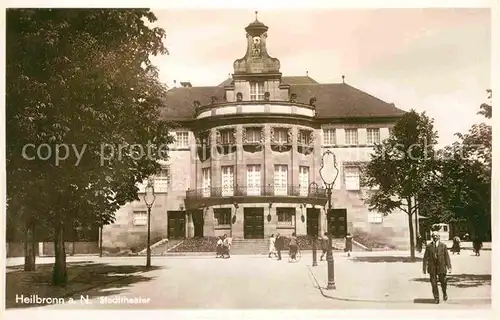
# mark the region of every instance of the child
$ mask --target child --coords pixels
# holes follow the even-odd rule
[[[352,252],[352,238],[353,238],[351,234],[349,233],[348,232],[345,238],[345,247],[344,251],[347,252],[348,257],[350,257],[350,252]]]

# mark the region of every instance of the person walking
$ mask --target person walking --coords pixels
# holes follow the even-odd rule
[[[479,236],[477,236],[474,238],[473,245],[473,249],[475,253],[476,256],[480,256],[480,251],[482,248],[483,244]]]
[[[328,238],[328,234],[329,233],[325,232],[321,239],[321,244],[322,254],[320,258],[320,261],[323,261],[323,257],[326,255],[328,247],[329,240]]]
[[[291,260],[296,260],[296,257],[298,249],[298,244],[296,234],[297,233],[293,232],[290,238],[289,248],[290,252],[290,256]]]
[[[233,239],[228,238],[226,234],[224,234],[223,239],[223,256],[222,256],[224,259],[224,254],[227,254],[227,258],[230,258],[230,254],[231,240]]]
[[[275,240],[275,246],[277,253],[278,259],[276,260],[280,260],[282,259],[281,254],[282,249],[283,251],[284,245],[284,240],[282,236],[278,233]]]
[[[439,302],[439,291],[437,285],[437,279],[440,282],[444,301],[448,301],[447,288],[447,278],[446,280],[447,271],[451,272],[452,268],[450,258],[446,244],[440,241],[439,233],[433,232],[432,237],[432,241],[427,245],[423,259],[423,274],[429,273],[433,296],[434,296],[434,301],[437,305]]]
[[[423,248],[423,241],[422,237],[419,232],[416,239],[416,244],[417,250],[420,254],[421,253]]]
[[[344,251],[347,252],[348,257],[350,257],[350,253],[352,252],[352,240],[353,238],[351,234],[349,233],[348,232],[345,238],[345,247]]]
[[[223,242],[222,237],[219,236],[217,241],[216,248],[216,258],[223,257]]]
[[[461,251],[460,244],[460,238],[457,236],[456,235],[453,239],[453,244],[451,250],[453,254],[458,253],[456,254],[460,254],[460,249]]]
[[[271,255],[274,255],[276,258],[277,256],[275,245],[276,239],[273,233],[270,237],[269,242],[269,258],[271,258]]]

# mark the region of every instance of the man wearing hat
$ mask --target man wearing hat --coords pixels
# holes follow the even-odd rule
[[[447,272],[452,270],[449,253],[446,244],[440,241],[440,235],[436,232],[432,232],[432,242],[429,243],[426,248],[423,259],[423,274],[429,273],[435,304],[439,304],[439,293],[437,283],[438,277],[442,289],[444,302],[448,299],[447,292],[447,284],[446,276]]]

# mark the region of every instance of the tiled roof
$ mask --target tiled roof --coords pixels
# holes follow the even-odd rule
[[[282,77],[290,82],[290,94],[296,93],[297,97],[297,102],[309,104],[311,98],[316,97],[316,115],[317,119],[336,118],[388,117],[403,115],[405,111],[396,108],[394,104],[385,102],[369,94],[351,86],[343,83],[337,84],[319,84],[309,77]],[[189,120],[193,119],[195,110],[194,101],[199,101],[202,106],[210,103],[212,96],[216,96],[219,102],[224,100],[225,92],[223,84],[213,87],[203,87],[175,88],[168,90],[165,99],[165,107],[162,111],[162,115],[165,119],[174,121]],[[311,84],[297,84],[307,80]]]
[[[168,120],[190,120],[194,118],[194,113],[195,109],[194,105],[194,101],[199,101],[201,105],[206,105],[210,103],[212,96],[216,96],[220,102],[224,98],[225,92],[224,87],[189,87],[187,88],[182,87],[178,88],[173,88],[167,91],[165,99],[165,106],[162,111],[162,117]]]
[[[396,108],[394,104],[385,102],[369,94],[347,84],[341,83],[339,84],[324,84],[302,85],[292,85],[290,89],[290,94],[296,93],[297,97],[297,101],[305,104],[309,104],[311,98],[316,97],[316,118],[345,118],[368,117],[375,117],[398,116],[404,114],[403,110]]]

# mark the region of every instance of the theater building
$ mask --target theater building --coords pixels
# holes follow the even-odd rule
[[[267,50],[268,27],[257,20],[245,27],[247,48],[243,58],[235,60],[233,75],[221,84],[209,87],[198,87],[182,82],[181,87],[169,89],[161,115],[179,125],[174,129],[175,143],[170,150],[170,159],[163,164],[163,170],[155,179],[156,200],[152,209],[151,226],[153,241],[166,238],[210,237],[225,234],[241,239],[267,238],[272,233],[307,235],[322,234],[330,223],[335,237],[343,237],[347,231],[355,234],[359,230],[374,234],[399,247],[408,247],[407,215],[399,211],[385,217],[377,212],[370,212],[363,200],[370,191],[360,187],[360,167],[369,160],[374,146],[389,136],[390,129],[404,111],[346,83],[343,78],[340,83],[322,84],[307,76],[284,76],[280,71],[280,61],[270,56]],[[141,201],[127,204],[116,213],[116,222],[103,229],[104,247],[132,248],[145,241],[147,229],[147,209],[140,193]],[[329,218],[326,214],[327,198],[319,172],[322,156],[327,149],[335,153],[339,174],[333,189],[332,200],[334,212]]]

